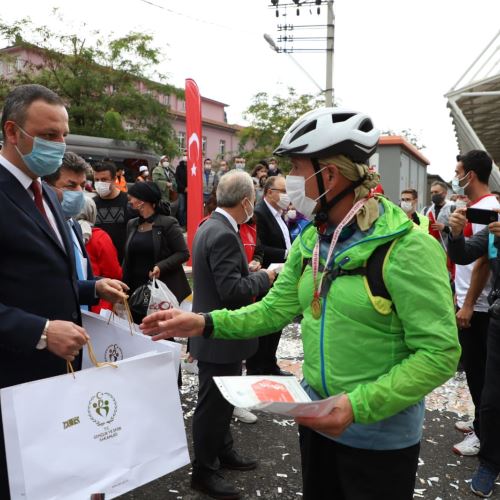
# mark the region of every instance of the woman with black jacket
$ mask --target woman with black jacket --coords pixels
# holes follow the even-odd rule
[[[123,280],[130,286],[130,295],[139,287],[147,283],[148,279],[157,278],[165,283],[180,303],[192,292],[182,266],[189,258],[189,253],[184,236],[176,219],[168,215],[169,211],[168,205],[161,202],[161,193],[158,187],[152,182],[135,183],[128,191],[130,208],[138,211],[139,217],[129,220],[127,227],[127,233],[123,266]],[[140,323],[143,318],[133,313],[135,323]]]

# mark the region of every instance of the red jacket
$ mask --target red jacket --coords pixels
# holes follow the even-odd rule
[[[92,227],[92,236],[86,246],[86,248],[94,275],[95,276],[117,279],[122,280],[122,269],[118,259],[117,251],[109,235],[103,229]],[[108,301],[100,300],[98,305],[92,307],[92,311],[99,313],[101,308],[112,309],[112,305]]]

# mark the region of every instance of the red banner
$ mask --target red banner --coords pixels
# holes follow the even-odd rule
[[[185,88],[186,120],[187,156],[187,224],[188,246],[192,255],[192,245],[195,233],[203,216],[203,191],[202,168],[202,131],[201,100],[198,87],[194,80],[186,78]]]

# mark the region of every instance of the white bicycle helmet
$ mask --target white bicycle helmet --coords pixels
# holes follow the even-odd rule
[[[356,162],[361,163],[365,162],[376,150],[380,134],[379,130],[375,128],[369,116],[359,112],[341,108],[327,107],[310,111],[295,121],[285,134],[274,154],[280,156],[301,156],[313,158],[323,158],[339,154],[344,154]]]

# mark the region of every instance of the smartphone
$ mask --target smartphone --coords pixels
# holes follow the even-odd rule
[[[474,208],[467,208],[466,213],[466,217],[469,222],[477,224],[488,225],[493,222],[497,222],[499,220],[498,216],[499,216],[498,212],[491,210],[482,209]]]

